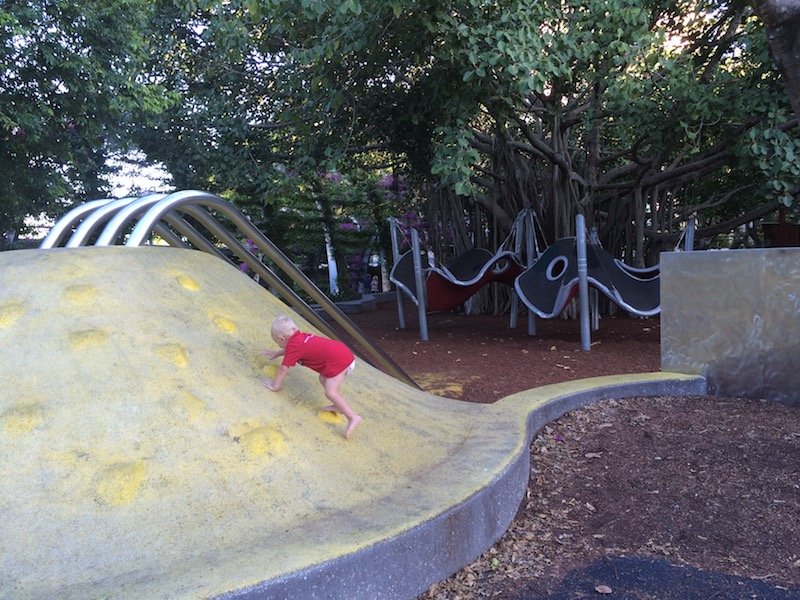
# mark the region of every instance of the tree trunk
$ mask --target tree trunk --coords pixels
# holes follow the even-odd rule
[[[755,6],[765,24],[770,48],[779,69],[786,82],[786,87],[795,115],[800,119],[800,0],[766,0],[754,2]]]

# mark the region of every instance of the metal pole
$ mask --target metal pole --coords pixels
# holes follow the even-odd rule
[[[101,206],[88,215],[74,231],[65,244],[65,247],[70,248],[80,247],[87,244],[93,233],[100,225],[109,219],[120,210],[138,199],[133,197],[115,200]]]
[[[519,296],[514,287],[512,285],[509,329],[515,329],[518,324]],[[514,224],[514,246],[513,251],[517,257],[521,257],[522,245],[522,235],[524,231],[524,224],[523,219],[518,219]]]
[[[273,271],[254,256],[221,224],[205,209],[195,206],[183,206],[182,210],[194,218],[219,240],[224,243],[226,247],[251,268],[273,289],[302,316],[329,337],[337,337],[335,331],[289,286],[278,277]],[[200,249],[217,255],[227,260],[224,255],[212,245],[209,251],[204,245]],[[185,225],[190,229],[186,229],[187,233],[195,229],[184,220]]]
[[[536,252],[536,245],[535,232],[533,218],[533,209],[529,208],[525,218],[526,227],[524,227],[525,232],[526,252],[526,260],[528,268],[532,267],[538,258],[538,252]],[[536,314],[529,308],[527,313],[528,331],[529,335],[536,335]]]
[[[140,213],[144,213],[151,207],[167,196],[166,194],[150,194],[139,198],[129,203],[118,210],[105,226],[94,245],[97,246],[106,246],[114,244],[122,232],[136,215]]]
[[[426,308],[426,295],[425,278],[421,261],[419,235],[416,229],[412,229],[412,246],[415,282],[418,302],[417,301],[420,330],[420,336],[422,341],[429,341]]]
[[[694,251],[694,240],[696,224],[694,215],[688,219],[686,234],[685,237],[685,251]]]
[[[578,293],[581,335],[581,349],[584,351],[589,351],[591,346],[590,321],[589,309],[588,276],[586,238],[586,228],[584,216],[578,213],[576,221],[577,262],[579,285],[579,295]]]
[[[397,265],[400,258],[399,245],[397,234],[398,222],[393,216],[389,218],[392,249],[393,261],[393,265]],[[400,329],[406,329],[406,324],[403,300],[403,293],[399,286],[396,286],[396,298],[398,314],[399,326]]]

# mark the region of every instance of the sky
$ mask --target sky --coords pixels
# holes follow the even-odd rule
[[[138,196],[143,192],[167,192],[174,191],[171,180],[171,176],[161,164],[145,164],[145,158],[142,153],[132,152],[124,156],[109,159],[108,164],[119,171],[108,178],[111,185],[111,197],[121,198],[134,195]]]

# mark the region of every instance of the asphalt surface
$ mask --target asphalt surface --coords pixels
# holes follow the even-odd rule
[[[608,598],[616,600],[800,600],[800,588],[787,588],[770,583],[766,580],[747,579],[722,573],[705,571],[690,567],[673,565],[664,560],[629,557],[607,557],[600,561],[569,573],[556,590],[547,596],[529,595],[524,592],[508,600],[576,600],[586,598]]]

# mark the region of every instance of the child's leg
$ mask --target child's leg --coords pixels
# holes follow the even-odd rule
[[[327,411],[337,413],[341,412],[335,404],[331,404],[321,409]],[[355,366],[355,361],[353,361],[349,367],[343,372],[345,377],[350,374],[354,370]],[[326,384],[326,379],[321,373],[319,376],[319,382],[324,388]]]
[[[347,370],[334,377],[329,378],[319,377],[325,391],[325,395],[337,412],[341,412],[348,420],[348,425],[344,436],[349,439],[362,418],[354,412],[340,393],[339,390],[348,372]]]
[[[341,413],[340,409],[333,403],[331,404],[322,408],[322,410],[331,412],[336,413]],[[326,384],[326,379],[323,375],[319,375],[319,381],[321,385],[325,388]],[[327,398],[327,392],[326,395]]]

